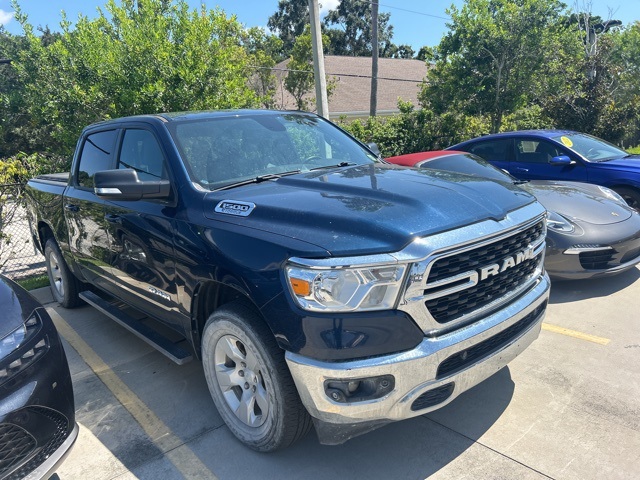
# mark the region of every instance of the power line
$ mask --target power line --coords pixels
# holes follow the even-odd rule
[[[254,66],[248,66],[251,68],[263,70],[267,70],[289,72],[296,72],[300,73],[313,74],[313,71],[294,69],[270,67]],[[325,75],[350,77],[372,79],[371,75],[363,75],[343,73],[333,73],[327,72]],[[422,79],[418,80],[384,77],[380,77],[376,77],[380,80],[396,81],[401,82],[421,83],[423,81]]]
[[[402,8],[394,6],[382,4],[383,3],[378,3],[379,6],[384,7],[389,9],[393,9],[414,14],[424,16],[445,20],[451,20],[451,17],[445,17],[426,13],[407,9]],[[373,2],[366,0],[356,0],[360,3],[366,3],[370,4]]]

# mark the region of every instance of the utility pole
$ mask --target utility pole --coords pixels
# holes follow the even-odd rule
[[[378,64],[379,51],[378,44],[378,9],[379,5],[377,0],[372,0],[371,4],[372,12],[372,65],[370,101],[370,116],[373,117],[376,115],[377,106]]]
[[[316,96],[317,114],[327,119],[329,118],[329,114],[324,63],[322,40],[322,35],[320,25],[320,21],[318,0],[308,0],[310,20],[314,70]]]

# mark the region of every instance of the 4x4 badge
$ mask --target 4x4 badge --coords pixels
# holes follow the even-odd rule
[[[249,216],[255,207],[255,204],[250,202],[237,201],[233,200],[222,200],[215,208],[215,212],[220,213],[231,215],[240,216]]]

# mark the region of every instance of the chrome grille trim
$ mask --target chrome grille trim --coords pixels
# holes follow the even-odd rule
[[[501,221],[487,221],[440,234],[419,239],[414,245],[422,244],[427,246],[428,254],[410,266],[404,292],[397,308],[410,315],[427,336],[438,336],[472,323],[500,307],[513,301],[519,296],[535,286],[543,271],[546,225],[543,224],[542,233],[529,247],[533,249],[533,257],[537,263],[535,270],[521,285],[478,309],[465,313],[459,317],[445,323],[436,321],[425,305],[426,301],[461,292],[478,284],[479,278],[477,269],[461,272],[446,278],[440,279],[428,285],[427,280],[432,267],[437,260],[456,255],[502,241],[523,232],[545,220],[544,209],[536,203],[510,213]],[[443,288],[433,293],[434,288]],[[489,265],[478,265],[483,268]],[[427,288],[433,291],[427,293]]]

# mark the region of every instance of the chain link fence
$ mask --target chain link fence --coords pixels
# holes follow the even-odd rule
[[[46,273],[44,258],[42,254],[37,250],[32,240],[29,221],[24,204],[24,184],[15,183],[11,184],[0,184],[0,272],[10,278],[16,280]]]

